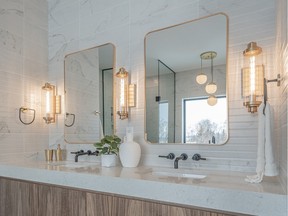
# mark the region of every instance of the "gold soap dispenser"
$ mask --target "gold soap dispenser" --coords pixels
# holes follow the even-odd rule
[[[56,152],[56,161],[62,161],[62,150],[60,146],[60,144],[58,144]]]

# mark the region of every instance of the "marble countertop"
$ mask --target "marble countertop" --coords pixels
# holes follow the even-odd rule
[[[22,161],[18,162],[8,162],[0,164],[0,176],[37,182],[57,185],[89,190],[116,194],[172,203],[233,212],[255,215],[268,216],[274,215],[281,216],[287,216],[287,195],[281,186],[277,177],[266,177],[261,184],[256,184],[246,183],[244,179],[247,173],[220,171],[181,169],[176,170],[171,168],[153,167],[144,167],[130,168],[114,167],[108,168],[102,167],[97,163],[80,162],[76,163],[72,161],[62,162],[54,162],[34,161],[25,162]],[[205,175],[207,176],[202,179],[197,179],[159,175],[154,174],[159,172],[168,173],[182,172]]]

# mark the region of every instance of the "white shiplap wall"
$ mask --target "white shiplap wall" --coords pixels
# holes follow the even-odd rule
[[[178,155],[184,152],[188,153],[189,160],[181,162],[180,166],[246,171],[255,171],[255,166],[257,135],[257,114],[251,114],[242,106],[240,72],[243,62],[242,52],[248,43],[255,40],[263,49],[263,56],[267,77],[272,78],[276,75],[275,66],[277,57],[275,53],[276,45],[276,1],[266,0],[184,0],[180,1],[172,0],[125,0],[120,2],[115,0],[60,0],[49,0],[49,74],[52,81],[56,81],[63,94],[63,60],[65,55],[70,53],[110,42],[116,46],[116,68],[123,66],[131,72],[131,81],[137,84],[137,107],[131,110],[131,116],[129,121],[121,121],[117,119],[117,135],[124,136],[125,126],[129,124],[134,126],[135,139],[142,145],[142,164],[172,166],[172,162],[167,160],[158,158],[158,155],[173,152]],[[144,36],[151,31],[219,12],[225,12],[229,18],[229,57],[228,61],[230,138],[227,144],[220,146],[176,145],[152,145],[144,142]],[[63,137],[63,118],[57,124],[50,127],[50,145],[54,145],[60,142],[64,144]],[[269,85],[269,100],[275,110],[275,123],[277,126],[279,119],[279,90],[273,85]],[[198,163],[191,161],[191,156],[197,152],[208,159]],[[82,148],[86,149],[94,147],[87,145],[66,145],[68,151]],[[279,140],[275,138],[276,151],[279,155]]]
[[[4,0],[0,0],[0,86],[1,84],[0,93],[0,161],[30,158],[36,158],[41,155],[36,152],[44,152],[44,148],[48,147],[49,138],[48,127],[43,122],[41,111],[41,87],[48,79],[48,5],[46,0],[34,0],[28,1],[20,0],[16,1]],[[21,123],[18,118],[18,110],[22,105],[36,110],[36,118],[33,124],[27,126]],[[30,116],[23,114],[24,120],[27,116],[27,121],[33,120]],[[41,154],[42,159],[44,154]]]

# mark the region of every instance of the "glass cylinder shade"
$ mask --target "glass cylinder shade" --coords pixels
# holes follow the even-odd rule
[[[47,124],[54,123],[55,121],[56,105],[55,86],[50,84],[51,83],[45,83],[45,84],[42,88],[42,101],[44,109],[45,116],[43,118]]]
[[[205,88],[205,91],[209,94],[214,94],[217,90],[217,85],[213,82],[211,82],[207,84]]]
[[[217,99],[214,95],[210,95],[207,100],[207,103],[211,106],[213,106],[217,104]]]
[[[264,92],[264,67],[261,63],[261,60],[259,56],[261,54],[262,50],[255,42],[250,42],[252,43],[249,43],[246,50],[244,50],[243,54],[245,58],[244,65],[242,69],[242,95],[244,99],[244,101],[243,105],[247,107],[248,108],[248,112],[252,113],[257,112],[257,107],[261,104],[261,100]]]
[[[201,71],[201,73],[197,75],[196,80],[197,83],[201,85],[206,83],[207,79],[207,76],[203,73]]]
[[[116,73],[117,81],[117,89],[116,104],[117,114],[119,115],[120,119],[124,119],[128,118],[128,77],[129,79],[128,73],[124,68],[120,68],[119,70],[120,71]]]

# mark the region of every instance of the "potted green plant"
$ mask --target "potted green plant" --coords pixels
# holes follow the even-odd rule
[[[101,165],[107,167],[115,166],[116,164],[117,156],[119,152],[119,146],[121,142],[121,139],[116,135],[105,135],[105,137],[100,140],[101,141],[94,144],[94,145],[101,156]]]

